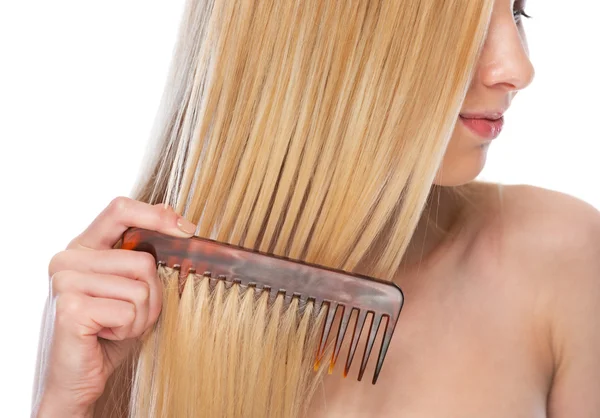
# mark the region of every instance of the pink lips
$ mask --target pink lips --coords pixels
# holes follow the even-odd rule
[[[466,115],[461,114],[460,119],[464,125],[477,135],[485,139],[491,140],[497,137],[500,133],[504,124],[504,119],[502,114],[476,115]]]

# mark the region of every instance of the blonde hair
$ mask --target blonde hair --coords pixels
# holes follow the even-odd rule
[[[197,235],[250,248],[392,281],[418,222],[453,129],[485,37],[492,6],[492,0],[263,0],[257,1],[189,0],[186,6],[169,78],[143,170],[132,196],[147,203],[166,203],[198,225]],[[145,339],[142,348],[114,376],[96,410],[97,416],[127,413],[135,417],[296,417],[302,414],[320,377],[311,369],[324,310],[293,300],[289,307],[284,306],[282,296],[257,295],[238,286],[210,285],[209,279],[195,274],[187,275],[180,300],[178,271],[161,266],[158,273],[165,286],[163,311],[154,330]]]

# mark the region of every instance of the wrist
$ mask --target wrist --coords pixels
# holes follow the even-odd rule
[[[79,405],[74,405],[70,402],[59,398],[50,394],[45,394],[40,401],[39,405],[32,414],[32,418],[93,418],[94,412],[94,405],[85,406]]]

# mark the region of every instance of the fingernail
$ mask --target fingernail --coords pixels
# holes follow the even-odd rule
[[[194,234],[196,230],[196,225],[191,222],[188,220],[182,217],[180,217],[177,222],[177,227],[178,225],[179,229],[186,233],[190,234]]]

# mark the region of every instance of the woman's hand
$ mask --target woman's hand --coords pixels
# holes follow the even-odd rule
[[[154,258],[148,253],[113,248],[128,227],[139,227],[181,237],[192,237],[195,226],[179,216],[170,208],[160,204],[154,206],[119,196],[93,221],[85,231],[71,241],[65,250],[56,254],[49,263],[50,291],[47,319],[51,327],[46,338],[50,348],[44,359],[45,365],[40,387],[38,416],[54,416],[50,411],[61,410],[60,416],[91,416],[95,402],[103,392],[107,379],[124,359],[138,338],[155,323],[161,310],[162,294]]]

